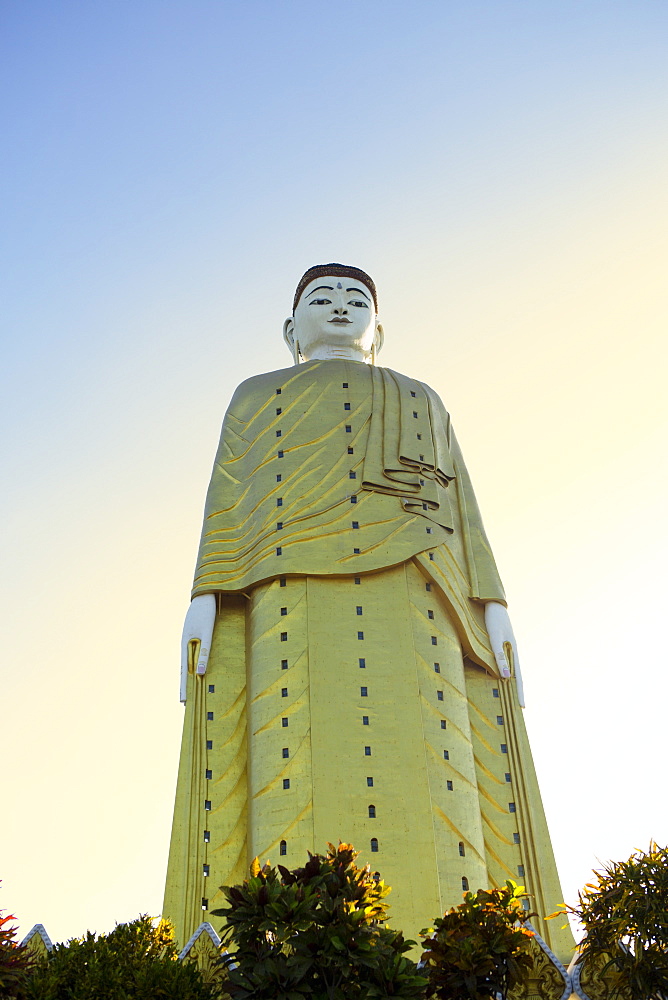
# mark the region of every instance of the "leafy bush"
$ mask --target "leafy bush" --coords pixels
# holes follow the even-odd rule
[[[388,910],[385,899],[390,890],[368,867],[360,868],[353,863],[357,855],[351,845],[341,843],[336,847],[329,843],[326,855],[310,855],[306,866],[292,870],[254,863],[250,878],[241,885],[223,888],[229,905],[212,913],[225,918],[226,924],[220,935],[231,950],[225,961],[227,978],[225,989],[234,1000],[356,1000],[373,1000],[384,997],[415,998],[424,996],[426,981],[418,973],[415,963],[403,955],[414,944],[382,924]]]
[[[601,872],[595,872],[596,882],[587,884],[579,894],[579,906],[564,908],[576,916],[585,928],[586,936],[581,946],[578,962],[600,963],[604,959],[603,971],[616,971],[615,981],[610,985],[610,998],[631,996],[636,1000],[649,1000],[661,996],[668,997],[668,848],[660,848],[652,842],[647,852],[635,851],[627,861],[608,863]]]
[[[159,1000],[211,1000],[221,994],[204,983],[202,975],[194,962],[178,962],[178,954],[171,925],[162,920],[156,926],[150,917],[144,915],[129,923],[120,924],[110,933],[97,936],[89,931],[85,937],[54,946],[48,958],[39,961],[27,984],[25,1000]]]
[[[0,911],[0,997],[10,1000],[22,1000],[26,995],[24,991],[28,975],[34,965],[34,960],[28,949],[20,946],[16,940],[17,928],[12,922],[17,918],[11,915],[2,916],[4,911]]]
[[[522,972],[533,964],[526,944],[534,934],[522,925],[532,916],[522,908],[524,889],[509,880],[504,887],[465,894],[463,903],[435,921],[434,927],[420,932],[426,938],[422,961],[429,980],[426,995],[444,1000],[493,1000],[498,996],[505,999],[511,984],[521,979]]]

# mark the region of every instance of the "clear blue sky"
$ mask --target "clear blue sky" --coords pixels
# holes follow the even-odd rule
[[[1,906],[16,912],[25,931],[37,920],[58,940],[160,908],[180,736],[177,644],[190,586],[206,486],[225,404],[241,378],[290,363],[279,333],[298,277],[312,263],[343,259],[375,276],[387,339],[381,363],[432,383],[454,416],[504,580],[523,658],[528,704],[526,716],[566,897],[571,901],[595,863],[668,838],[662,739],[666,699],[666,404],[668,7],[659,0],[360,0],[352,2],[149,0],[98,3],[7,0],[0,8],[0,86],[3,121],[1,252],[3,387],[2,603],[4,646],[0,727],[4,756],[0,848]]]

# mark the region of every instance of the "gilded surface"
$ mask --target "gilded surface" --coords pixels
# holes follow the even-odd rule
[[[503,884],[508,877],[525,883],[542,915],[555,911],[562,898],[514,683],[499,679],[484,625],[484,599],[504,599],[473,493],[443,405],[427,386],[391,372],[352,362],[314,362],[251,379],[238,389],[227,414],[208,498],[194,593],[218,592],[219,610],[207,676],[190,678],[164,911],[183,942],[223,899],[218,887],[242,881],[254,856],[295,867],[328,842],[350,841],[392,887],[390,921],[412,938],[447,908],[461,902],[463,888]],[[573,939],[539,920],[540,933],[566,962]]]
[[[567,973],[562,972],[535,937],[530,943],[529,947],[533,961],[533,968],[523,973],[522,982],[513,986],[508,993],[508,1000],[563,1000],[571,995],[570,987]]]
[[[603,971],[608,960],[606,957],[599,957],[593,960],[589,959],[582,963],[575,966],[573,978],[579,996],[586,1000],[608,1000],[614,995],[621,1000],[632,1000],[631,993],[625,990],[613,995],[613,987],[618,987],[618,974],[614,968],[610,967],[607,971]]]

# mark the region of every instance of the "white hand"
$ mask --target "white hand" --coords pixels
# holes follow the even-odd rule
[[[490,601],[485,604],[485,623],[499,672],[501,677],[508,679],[511,675],[510,667],[504,646],[508,644],[511,649],[520,705],[524,708],[524,698],[519,659],[516,641],[508,613],[504,605],[498,602]]]
[[[180,701],[185,704],[186,698],[189,648],[191,643],[199,643],[199,649],[192,650],[197,653],[196,673],[203,676],[206,672],[210,651],[216,612],[216,598],[214,594],[206,594],[195,597],[192,601],[186,616],[182,635],[181,650],[181,680]]]

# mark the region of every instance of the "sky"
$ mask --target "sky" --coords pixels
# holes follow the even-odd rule
[[[0,678],[0,906],[16,915],[23,934],[37,921],[59,942],[161,908],[182,722],[179,694],[179,634],[189,598],[206,488],[226,404],[241,379],[291,364],[280,333],[301,273],[312,264],[336,260],[362,267],[375,278],[386,340],[380,363],[431,384],[452,414],[504,583],[521,656],[527,702],[525,715],[565,899],[572,904],[596,866],[668,838],[665,786],[667,478],[666,321],[668,310],[668,7],[660,0],[279,0],[140,0],[125,2],[6,0],[0,4],[0,86],[3,129],[1,246],[2,430],[4,485],[0,499],[3,657]]]

